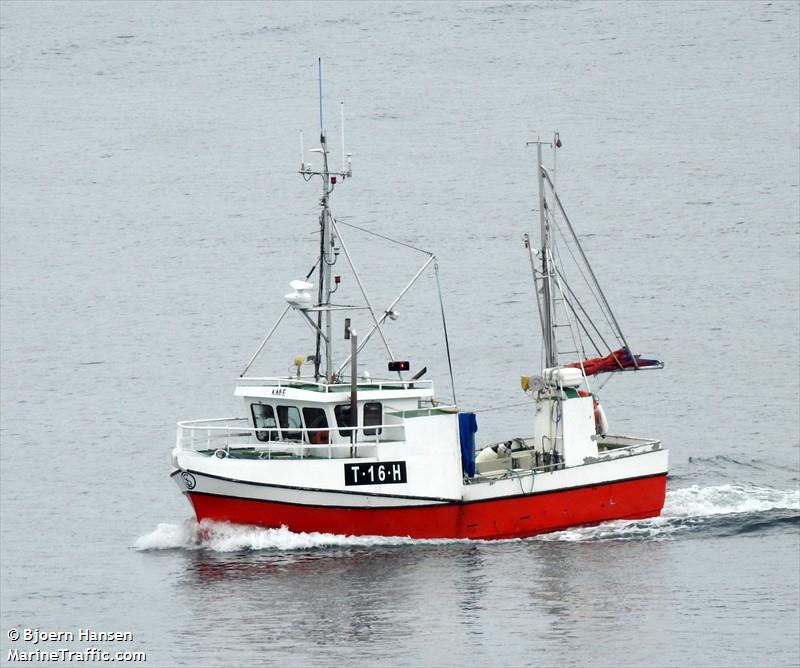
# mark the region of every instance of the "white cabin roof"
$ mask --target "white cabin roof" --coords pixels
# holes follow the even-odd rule
[[[340,383],[330,384],[317,382],[309,379],[283,378],[238,378],[234,394],[239,397],[268,398],[284,398],[296,401],[323,403],[339,403],[349,400],[351,388],[350,383]],[[434,393],[432,381],[408,381],[372,379],[368,381],[361,381],[357,384],[358,400],[378,400],[385,401],[399,399],[432,398]]]

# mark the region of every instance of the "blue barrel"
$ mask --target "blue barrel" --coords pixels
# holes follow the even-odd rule
[[[462,469],[465,476],[472,477],[475,475],[475,434],[477,431],[477,420],[474,413],[458,413],[459,432],[461,449]]]

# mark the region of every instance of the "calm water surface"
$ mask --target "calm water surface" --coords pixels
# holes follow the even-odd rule
[[[0,9],[2,344],[0,662],[33,644],[9,640],[9,629],[131,631],[132,642],[94,643],[104,649],[145,651],[148,666],[319,665],[797,666],[800,661],[799,221],[798,6],[795,2],[621,3],[2,3]],[[522,233],[535,229],[533,153],[524,142],[560,130],[558,188],[632,345],[667,361],[665,371],[617,378],[602,389],[613,431],[660,437],[671,451],[672,473],[663,517],[496,543],[432,542],[311,535],[192,524],[188,505],[167,477],[176,420],[237,414],[232,383],[281,309],[288,281],[303,275],[312,260],[318,190],[296,176],[299,129],[310,143],[317,129],[316,57],[325,58],[326,125],[338,135],[338,100],[345,100],[355,175],[334,194],[336,216],[438,253],[459,405],[479,412],[479,442],[529,431],[526,410],[484,410],[522,402],[517,376],[538,371],[541,355]],[[450,394],[434,282],[415,290],[390,332],[399,356],[427,366],[442,395]],[[348,239],[376,301],[382,303],[413,274],[420,258],[368,245],[355,235]],[[277,341],[258,371],[282,373],[299,346],[290,334]]]

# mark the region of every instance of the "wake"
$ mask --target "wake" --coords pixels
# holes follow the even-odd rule
[[[709,535],[732,535],[765,531],[787,525],[800,526],[800,490],[779,490],[754,485],[727,484],[708,487],[692,486],[668,491],[661,517],[632,521],[620,520],[536,536],[521,540],[577,542],[636,540],[671,540],[688,534]],[[161,523],[151,532],[138,538],[133,547],[140,551],[163,550],[205,550],[221,553],[268,550],[289,551],[336,547],[359,547],[462,543],[473,541],[448,539],[418,540],[401,537],[349,536],[321,533],[293,533],[286,528],[270,529],[207,521],[199,522],[189,519],[179,524]]]
[[[779,490],[755,485],[726,484],[709,487],[693,486],[668,491],[661,516],[645,520],[623,521],[613,521],[590,527],[583,527],[539,536],[534,539],[575,542],[605,540],[633,540],[637,539],[668,540],[688,534],[732,535],[770,529],[784,525],[800,523],[800,490]]]

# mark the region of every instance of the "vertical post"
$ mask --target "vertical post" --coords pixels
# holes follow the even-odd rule
[[[304,171],[305,164],[304,161],[304,142],[303,133],[301,129],[300,134],[300,157],[301,155],[300,171]]]
[[[352,328],[350,329],[351,351],[351,392],[350,396],[351,446],[350,457],[355,456],[355,445],[357,441],[358,417],[357,388],[357,357],[358,339],[357,332]]]
[[[532,273],[532,277],[537,308],[540,324],[542,328],[542,335],[543,341],[545,336],[544,323],[542,312],[542,305],[538,297],[538,293],[536,293],[537,287],[537,280],[536,275],[534,253],[530,241],[529,235],[526,232],[523,236],[524,245],[528,252],[530,265]]]
[[[321,145],[323,160],[323,252],[321,258],[321,275],[324,288],[326,306],[330,307],[330,286],[331,262],[330,258],[331,250],[331,226],[329,206],[330,180],[327,143],[324,131],[323,116],[323,96],[321,58],[319,58],[319,88]],[[326,357],[326,381],[329,383],[333,381],[332,374],[332,359],[331,312],[329,308],[325,312],[325,333],[327,338],[325,347]]]
[[[324,286],[324,277],[326,268],[325,261],[325,240],[326,236],[325,231],[326,226],[325,217],[325,205],[326,195],[324,189],[322,202],[323,208],[320,214],[320,243],[318,267],[319,267],[318,296],[317,303],[319,307],[323,304]],[[315,381],[319,381],[321,374],[320,370],[322,351],[322,311],[317,311],[317,328],[315,346],[315,369],[314,371]],[[323,189],[325,188],[323,181]]]
[[[327,145],[323,142],[324,154],[324,170],[323,185],[325,189],[324,206],[324,251],[321,259],[325,298],[325,330],[326,340],[325,345],[326,355],[325,370],[327,383],[334,381],[332,370],[333,361],[332,314],[330,309],[331,299],[331,286],[332,244],[331,216],[328,204],[328,196],[330,192],[330,177],[328,164]]]
[[[329,171],[327,143],[324,130],[323,119],[323,95],[321,57],[319,61],[319,91],[320,137],[321,151],[323,160],[322,177],[323,194],[321,202],[322,210],[320,216],[320,267],[318,293],[318,306],[330,307],[331,297],[331,252],[332,241],[331,218],[329,208],[329,197],[331,190],[331,176]],[[325,322],[325,378],[328,383],[333,382],[332,363],[331,310],[326,307],[324,316]],[[318,331],[316,341],[315,380],[319,380],[320,374],[320,355],[322,344],[322,311],[318,311],[317,320]]]
[[[544,185],[542,151],[542,143],[537,141],[537,173],[539,193],[539,205],[541,233],[543,288],[543,340],[546,364],[550,368],[558,365],[554,334],[553,321],[552,292],[550,258],[551,247],[549,229],[546,213],[546,203]]]

